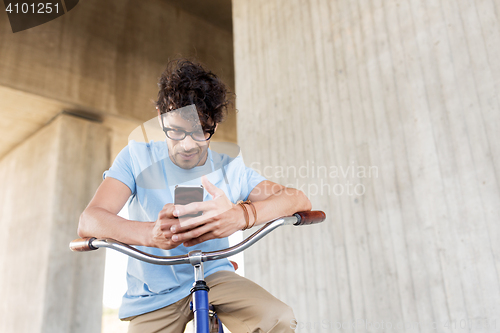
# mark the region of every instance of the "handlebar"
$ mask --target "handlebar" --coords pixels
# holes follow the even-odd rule
[[[97,238],[93,237],[91,238],[84,238],[76,239],[71,242],[70,243],[69,248],[70,246],[71,251],[78,252],[82,252],[96,250],[98,249],[92,245],[92,242]]]
[[[303,225],[307,225],[319,223],[323,222],[326,218],[326,214],[322,211],[306,211],[304,212],[299,212],[294,214],[295,217],[297,217],[297,222],[293,224],[296,226]]]
[[[261,239],[270,232],[283,225],[293,225],[298,226],[319,223],[326,219],[326,214],[321,211],[298,212],[292,216],[282,217],[269,222],[247,238],[238,244],[229,248],[221,250],[208,252],[192,251],[184,255],[166,257],[153,255],[143,252],[131,246],[112,239],[80,238],[71,242],[69,246],[72,251],[82,252],[95,250],[102,247],[106,248],[110,248],[130,256],[136,259],[153,264],[163,265],[192,264],[200,260],[204,262],[214,260],[226,258],[236,254],[246,249]]]

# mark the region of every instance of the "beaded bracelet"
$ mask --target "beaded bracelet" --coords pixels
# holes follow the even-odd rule
[[[240,200],[240,201],[237,202],[237,205],[241,206],[243,210],[244,214],[245,222],[246,222],[245,227],[241,230],[245,230],[248,229],[249,225],[249,215],[247,209],[244,204],[244,202]]]
[[[249,229],[254,226],[257,220],[257,214],[256,209],[254,205],[250,200],[244,201],[241,200],[237,202],[237,205],[239,205],[243,208],[246,224],[244,228],[241,230],[245,230]],[[251,226],[249,226],[249,216],[247,208],[244,204],[248,204],[251,208],[254,215],[254,220]]]
[[[251,228],[255,225],[255,224],[257,220],[257,212],[255,207],[253,203],[249,200],[247,200],[247,202],[250,206],[254,215],[254,220],[251,226],[248,227]]]

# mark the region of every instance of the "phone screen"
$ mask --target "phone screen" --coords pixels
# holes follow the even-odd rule
[[[175,195],[174,204],[185,205],[194,202],[203,202],[203,186],[186,186],[178,185],[175,188],[174,197]],[[201,211],[195,214],[184,215],[183,217],[194,217],[202,215]]]

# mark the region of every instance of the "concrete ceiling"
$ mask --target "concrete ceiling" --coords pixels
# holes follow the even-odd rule
[[[79,110],[77,106],[43,97],[29,91],[17,90],[4,85],[0,85],[0,124],[0,159],[15,147],[50,121],[64,110]],[[232,33],[232,13],[231,0],[163,0],[167,3],[204,20],[217,27]],[[101,121],[115,127],[117,133],[129,131],[137,126],[137,122],[124,120],[120,122],[114,116],[103,115]],[[40,72],[42,76],[45,69],[41,68]],[[30,31],[23,34],[34,33]],[[5,15],[2,19],[7,20]],[[127,138],[124,134],[125,143]],[[115,126],[112,124],[120,124]]]
[[[164,0],[164,1],[205,20],[227,31],[232,32],[232,11],[231,0]]]

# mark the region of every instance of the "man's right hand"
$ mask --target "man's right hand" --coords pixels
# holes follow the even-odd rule
[[[179,225],[180,223],[178,219],[173,215],[174,208],[174,204],[166,204],[160,212],[159,212],[157,221],[155,223],[152,232],[151,246],[167,250],[172,249],[183,243],[182,241],[174,242],[171,238],[173,234],[170,230],[173,225]]]

